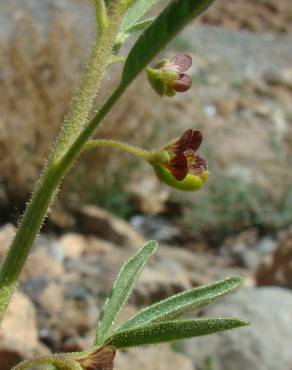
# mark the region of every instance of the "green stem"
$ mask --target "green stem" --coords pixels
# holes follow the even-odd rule
[[[33,242],[42,224],[48,209],[52,203],[62,179],[80,153],[85,144],[97,127],[121,95],[125,88],[118,87],[101,108],[98,113],[90,123],[84,129],[80,134],[64,156],[60,160],[50,164],[41,177],[39,182],[25,213],[17,233],[9,250],[0,272],[0,320],[2,319],[18,281],[21,271],[28,256]]]
[[[95,7],[96,11],[96,19],[99,29],[100,34],[104,33],[108,26],[108,20],[107,9],[104,0],[94,0]]]
[[[34,368],[39,365],[44,366],[48,366],[52,367],[57,370],[82,370],[81,366],[79,365],[77,361],[75,361],[65,354],[57,354],[55,355],[45,356],[36,358],[31,360],[27,360],[22,362],[16,366],[11,369],[12,370],[27,370],[33,368]]]
[[[100,139],[96,140],[91,140],[85,145],[85,149],[90,149],[100,147],[107,147],[121,150],[143,159],[149,162],[157,161],[157,158],[160,158],[160,152],[155,150],[151,151],[147,150],[134,146],[131,145],[127,143],[119,141],[106,139]]]
[[[48,161],[42,174],[37,184],[34,192],[21,221],[16,235],[10,247],[0,272],[0,323],[2,320],[17,284],[20,274],[31,249],[33,242],[39,231],[46,216],[48,209],[52,205],[55,195],[62,180],[66,173],[71,167],[87,141],[116,101],[120,96],[126,87],[116,89],[99,111],[92,121],[86,126],[87,119],[89,112],[92,107],[95,96],[106,70],[112,59],[112,51],[118,31],[120,22],[121,15],[119,9],[113,9],[111,16],[111,24],[108,31],[101,35],[94,45],[90,54],[81,83],[62,128],[54,150]]]

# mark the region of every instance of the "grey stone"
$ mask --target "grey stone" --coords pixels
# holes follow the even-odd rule
[[[292,353],[291,349],[292,339],[292,293],[288,290],[280,288],[269,287],[265,288],[242,289],[237,293],[210,307],[205,312],[207,316],[215,316],[238,317],[250,321],[250,326],[243,328],[193,340],[183,341],[183,351],[189,355],[199,366],[203,366],[204,360],[209,356],[212,358],[214,370],[292,370]]]
[[[178,353],[173,352],[170,348],[164,345],[158,345],[160,346],[152,347],[140,348],[133,350],[134,349],[124,352],[119,351],[115,360],[115,370],[135,370],[139,369],[150,370],[194,370],[192,363],[188,357]]]

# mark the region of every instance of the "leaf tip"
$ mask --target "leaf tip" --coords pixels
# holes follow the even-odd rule
[[[150,250],[153,254],[155,252],[158,246],[158,244],[156,240],[151,240],[147,241],[144,245],[145,248],[149,249],[149,252]]]

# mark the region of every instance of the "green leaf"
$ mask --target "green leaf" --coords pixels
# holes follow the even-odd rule
[[[141,21],[134,24],[127,29],[119,33],[114,47],[116,51],[117,50],[120,48],[120,47],[127,39],[131,34],[132,33],[144,30],[147,27],[152,23],[155,18],[148,18],[146,19]]]
[[[123,70],[121,86],[125,86],[132,82],[135,77],[142,71],[159,51],[183,28],[194,18],[203,12],[214,0],[172,0],[171,2],[159,15],[143,33],[138,39],[129,54]]]
[[[141,31],[145,29],[147,27],[153,22],[155,18],[153,17],[151,17],[138,22],[134,24],[129,28],[127,29],[127,33],[129,34],[135,32]]]
[[[146,325],[141,327],[122,331],[112,335],[106,342],[106,344],[112,345],[117,348],[123,348],[149,344],[153,344],[175,340],[201,336],[244,326],[249,324],[247,322],[233,318],[206,318],[208,319],[187,320],[183,320],[164,322]]]
[[[135,255],[127,262],[125,264],[120,271],[114,284],[112,290],[103,307],[98,325],[96,337],[96,344],[101,345],[107,337],[112,325],[123,306],[126,303],[131,292],[135,281],[138,277],[148,259],[155,251],[157,247],[157,241],[149,241],[143,245]]]
[[[209,285],[192,289],[178,294],[156,303],[139,312],[131,318],[120,325],[115,332],[131,328],[145,325],[152,322],[163,321],[176,318],[181,315],[209,304],[214,301],[220,299],[224,296],[240,286],[243,281],[241,277],[234,276],[236,277],[230,277]]]
[[[151,8],[158,0],[136,0],[132,7],[128,10],[123,20],[121,27],[121,33],[124,33],[129,29],[135,24],[137,23],[142,16],[148,12]]]

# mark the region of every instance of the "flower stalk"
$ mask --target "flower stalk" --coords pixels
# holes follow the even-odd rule
[[[133,155],[137,157],[145,160],[150,163],[157,162],[162,162],[166,160],[165,155],[161,150],[146,150],[136,146],[131,145],[127,143],[119,141],[107,139],[100,139],[96,140],[90,140],[85,146],[86,149],[89,149],[101,147],[107,147],[115,149],[118,149]]]
[[[106,147],[118,149],[129,153],[135,156],[145,160],[152,166],[158,178],[169,186],[179,190],[188,191],[198,191],[205,183],[209,176],[207,160],[197,153],[203,139],[202,133],[198,130],[190,129],[184,132],[182,136],[171,141],[164,147],[156,150],[149,151],[120,141],[106,139],[90,140],[85,146],[86,150],[99,147]]]

